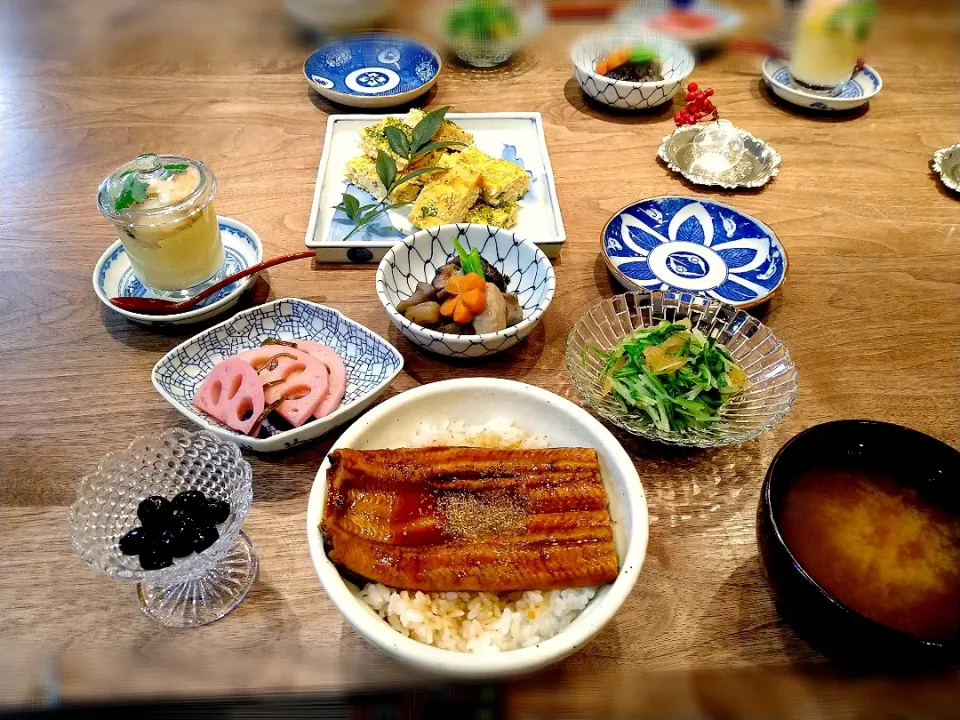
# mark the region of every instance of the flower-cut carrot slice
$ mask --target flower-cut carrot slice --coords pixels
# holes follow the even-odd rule
[[[462,293],[460,297],[461,303],[467,307],[472,313],[477,314],[483,312],[486,306],[486,294],[485,289],[472,289]]]
[[[454,311],[453,318],[454,322],[460,325],[465,325],[470,323],[474,319],[475,315],[463,301],[461,296],[458,300]]]
[[[458,301],[458,297],[455,296],[448,299],[441,305],[440,314],[445,317],[453,317]]]

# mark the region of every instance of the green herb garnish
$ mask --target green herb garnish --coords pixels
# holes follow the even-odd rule
[[[479,40],[502,39],[515,36],[520,32],[520,23],[515,12],[506,4],[498,0],[465,0],[454,7],[448,14],[446,20],[446,27],[448,34],[458,37],[469,36]]]
[[[361,228],[388,211],[406,204],[391,202],[390,198],[396,189],[405,183],[421,175],[443,169],[439,167],[430,167],[420,168],[399,176],[396,161],[388,154],[379,149],[376,160],[376,169],[378,177],[386,190],[384,199],[376,203],[361,206],[356,198],[347,193],[343,193],[341,202],[333,209],[343,211],[354,224],[353,229],[344,237],[345,241]],[[405,131],[393,126],[385,128],[384,134],[393,153],[407,161],[408,166],[434,150],[457,146],[466,146],[460,142],[430,142],[441,126],[450,107],[444,107],[426,114],[414,127],[408,137]]]
[[[846,25],[851,28],[855,40],[860,43],[864,42],[867,38],[877,13],[877,5],[876,0],[853,0],[833,11],[826,21],[826,27],[833,32],[840,32]]]
[[[698,329],[690,329],[688,321],[676,323],[661,321],[656,327],[637,330],[622,340],[608,353],[594,346],[586,346],[582,360],[591,352],[606,362],[600,376],[601,392],[605,395],[612,395],[624,412],[633,415],[665,432],[676,432],[707,427],[718,419],[721,408],[746,384],[746,375],[734,362],[726,349],[713,338],[704,336]]]
[[[474,248],[469,252],[460,244],[456,238],[452,238],[453,244],[461,263],[461,268],[464,274],[475,273],[485,280],[482,261],[478,250]]]
[[[123,182],[114,202],[114,212],[119,212],[133,205],[143,201],[146,197],[149,185],[140,178],[134,169],[126,171],[119,176]],[[162,165],[167,174],[171,175],[186,171],[190,165],[186,163],[174,163]]]

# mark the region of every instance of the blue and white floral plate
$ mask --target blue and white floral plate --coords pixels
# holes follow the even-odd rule
[[[867,64],[844,85],[839,95],[835,97],[828,97],[805,90],[792,83],[788,68],[787,60],[767,56],[762,65],[763,76],[769,90],[778,97],[794,105],[808,109],[824,111],[837,111],[850,110],[861,106],[870,101],[882,88],[882,79],[878,72]]]
[[[336,103],[359,108],[379,108],[396,106],[412,101],[429,90],[437,80],[442,64],[439,54],[429,47],[411,38],[387,33],[364,33],[335,41],[322,47],[309,56],[302,67],[306,78],[319,94]]]
[[[236,304],[240,297],[256,281],[256,275],[251,275],[226,287],[191,310],[173,315],[153,315],[131,312],[112,305],[110,299],[116,297],[155,297],[154,293],[149,292],[135,275],[123,245],[118,238],[104,253],[95,266],[93,274],[93,287],[98,297],[105,306],[137,323],[154,326],[190,324],[209,319],[228,310]],[[225,253],[224,274],[229,275],[261,262],[263,258],[263,247],[258,235],[247,225],[229,217],[218,216],[219,227]]]
[[[610,271],[625,288],[642,291],[687,291],[705,295],[741,308],[748,308],[762,303],[771,297],[783,283],[787,268],[787,254],[773,231],[763,223],[723,203],[686,197],[664,196],[639,201],[621,210],[607,224],[602,232],[603,254]]]
[[[354,195],[362,205],[375,202],[372,196],[346,181],[344,170],[347,162],[362,153],[359,140],[362,128],[381,121],[388,115],[330,115],[325,142],[318,170],[312,209],[305,240],[306,247],[316,250],[318,262],[378,262],[392,246],[417,230],[407,218],[411,205],[399,207],[362,228],[349,239],[345,239],[354,226],[342,211],[335,210],[345,192]],[[446,117],[473,135],[475,145],[487,154],[513,162],[523,168],[531,178],[528,191],[520,201],[517,223],[511,230],[519,236],[531,239],[550,259],[558,255],[566,237],[559,206],[554,177],[547,149],[541,113],[504,112],[500,113],[449,113]]]
[[[175,409],[191,421],[221,438],[234,442],[244,448],[260,452],[270,452],[285,449],[317,437],[357,416],[388,388],[403,367],[403,357],[389,342],[335,310],[306,300],[285,298],[252,308],[202,332],[173,349],[154,366],[152,376],[153,385]],[[320,342],[332,348],[344,361],[347,377],[346,391],[338,409],[322,419],[315,419],[297,428],[282,430],[272,425],[269,418],[264,423],[261,437],[253,438],[239,433],[213,420],[193,407],[192,401],[201,383],[218,362],[242,351],[260,347],[264,340],[271,337],[287,340],[308,340]]]

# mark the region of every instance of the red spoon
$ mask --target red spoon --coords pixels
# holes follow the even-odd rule
[[[311,258],[316,255],[312,250],[298,253],[282,256],[254,265],[228,276],[194,296],[185,300],[177,302],[155,298],[137,297],[117,297],[110,300],[112,306],[131,312],[156,315],[175,314],[187,311],[225,287],[238,280],[270,267],[296,260]]]

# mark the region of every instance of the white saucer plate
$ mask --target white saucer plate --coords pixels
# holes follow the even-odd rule
[[[793,84],[790,77],[787,60],[767,56],[762,65],[763,76],[768,88],[773,94],[791,104],[808,109],[823,111],[842,111],[854,109],[867,103],[882,90],[883,83],[880,74],[867,64],[844,85],[839,96],[829,97],[805,90]]]
[[[101,302],[110,309],[137,323],[154,326],[190,324],[209,319],[226,311],[235,305],[244,291],[251,287],[256,280],[255,274],[231,284],[189,311],[172,315],[155,315],[135,313],[118,308],[109,301],[116,297],[156,297],[140,281],[135,274],[123,245],[118,238],[101,256],[94,269],[92,278],[94,290]],[[263,258],[263,249],[261,241],[255,231],[243,223],[225,216],[218,216],[219,228],[225,251],[224,273],[229,275],[261,262]]]

